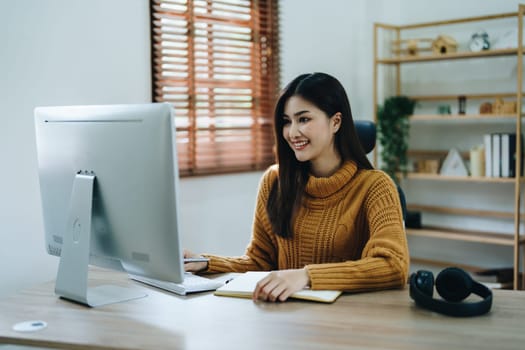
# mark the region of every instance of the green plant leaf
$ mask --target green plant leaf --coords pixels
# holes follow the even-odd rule
[[[390,175],[395,182],[400,183],[396,173],[406,173],[407,167],[407,160],[408,140],[410,128],[409,116],[413,114],[416,102],[405,96],[393,96],[386,99],[383,105],[378,107],[377,111],[378,129],[378,137],[381,148],[380,157],[381,155],[381,169]]]

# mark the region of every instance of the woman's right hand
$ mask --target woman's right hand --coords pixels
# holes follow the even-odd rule
[[[207,269],[208,267],[208,262],[187,262],[189,263],[184,263],[184,270],[187,272],[199,272]],[[183,252],[183,257],[186,258],[202,258],[202,256],[195,254],[188,250],[184,249]]]

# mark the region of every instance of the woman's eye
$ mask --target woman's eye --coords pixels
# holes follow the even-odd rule
[[[299,122],[301,123],[305,123],[309,121],[309,118],[305,117],[301,117],[300,119],[299,117]]]
[[[290,122],[290,120],[286,118],[282,118],[284,119],[282,121],[284,125],[291,123]]]

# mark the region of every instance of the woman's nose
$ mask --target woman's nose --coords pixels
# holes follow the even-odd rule
[[[299,130],[298,125],[297,123],[292,122],[289,124],[289,128],[288,132],[291,139],[292,138],[299,136],[300,134]]]

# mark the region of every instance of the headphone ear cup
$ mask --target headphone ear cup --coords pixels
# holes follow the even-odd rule
[[[471,294],[473,286],[473,281],[469,274],[461,269],[453,267],[449,267],[439,273],[436,279],[436,289],[441,297],[447,301],[454,302],[459,302],[465,299]]]
[[[433,295],[434,285],[434,277],[431,271],[421,270],[417,271],[416,275],[414,277],[414,282],[419,291],[430,297],[434,296]]]

